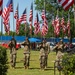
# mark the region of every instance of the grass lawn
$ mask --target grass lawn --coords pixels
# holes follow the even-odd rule
[[[17,49],[17,58],[16,65],[16,69],[12,69],[9,62],[10,62],[10,52],[11,51],[7,50],[8,58],[8,66],[9,66],[8,70],[7,75],[54,75],[54,62],[53,61],[55,60],[56,56],[55,52],[51,52],[48,57],[48,68],[44,70],[45,71],[40,70],[39,55],[39,51],[32,51],[34,50],[31,51],[30,60],[30,65],[29,69],[24,69],[23,62],[23,57],[24,57],[23,53],[23,49],[19,49],[18,51]],[[59,75],[58,69],[56,72],[56,75]]]

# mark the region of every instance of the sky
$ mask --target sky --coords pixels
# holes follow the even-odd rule
[[[36,14],[37,10],[36,12],[35,7],[34,0],[13,0],[14,12],[15,15],[15,11],[18,3],[19,5],[19,16],[21,16],[25,8],[27,8],[27,22],[29,22],[29,17],[31,5],[32,1],[33,3],[33,24],[36,17]],[[14,20],[14,24],[13,21],[13,13],[11,13],[10,16],[10,30],[13,31],[14,27],[13,29],[13,24],[16,25],[15,22],[15,18]],[[9,0],[3,0],[3,9],[4,9],[8,1]],[[1,16],[0,18],[0,32],[1,30]],[[4,25],[3,24],[3,28],[2,32],[5,33],[4,29]],[[40,17],[40,16],[39,15],[39,17]]]

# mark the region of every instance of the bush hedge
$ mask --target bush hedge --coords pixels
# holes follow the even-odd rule
[[[0,46],[0,75],[6,75],[7,73],[8,66],[7,65],[7,55],[6,48]]]
[[[62,61],[63,71],[64,75],[75,75],[75,54],[65,54],[63,57]]]

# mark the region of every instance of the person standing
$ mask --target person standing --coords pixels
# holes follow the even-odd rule
[[[15,68],[16,64],[16,53],[17,55],[16,45],[17,43],[14,37],[12,37],[12,38],[8,44],[8,45],[10,49],[10,59],[11,67],[14,68]]]
[[[50,47],[46,41],[47,40],[42,40],[44,41],[40,44],[39,48],[40,46],[40,67],[41,69],[45,69],[47,66],[48,55],[50,51]]]
[[[61,40],[56,44],[57,45],[53,48],[56,49],[56,60],[61,60],[63,55],[63,53],[64,45],[62,40]]]
[[[48,64],[48,55],[50,52],[50,47],[49,43],[46,42],[46,40],[44,40],[43,43],[45,46],[45,56],[46,54],[45,59],[45,68],[47,68]]]
[[[30,41],[28,40],[28,36],[25,41],[20,44],[24,46],[24,68],[27,69],[29,68],[30,54]]]

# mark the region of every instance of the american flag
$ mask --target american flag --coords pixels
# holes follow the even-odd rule
[[[20,24],[19,19],[16,19],[16,34],[19,34]]]
[[[6,31],[9,36],[10,32],[10,20],[9,23],[7,26],[7,31]]]
[[[29,18],[30,26],[30,34],[32,34],[32,27],[33,15],[33,4],[32,2],[31,6]]]
[[[9,27],[7,25],[9,24],[9,20],[10,12],[13,12],[13,1],[12,0],[8,0],[7,4],[2,13],[2,16],[4,20],[3,22],[5,26],[4,27]],[[8,28],[4,28],[6,29]]]
[[[16,9],[14,17],[16,20],[16,33],[19,34],[20,23],[19,20],[19,4],[18,4]]]
[[[25,9],[22,15],[19,20],[20,24],[23,20],[26,25],[27,19],[26,8]]]
[[[56,28],[55,19],[52,20],[52,25],[54,28],[54,32],[56,35]]]
[[[13,1],[12,0],[8,0],[7,4],[2,13],[3,20],[4,19],[5,19],[9,17],[11,11],[12,13],[13,11]]]
[[[18,7],[19,6],[18,4],[15,12],[14,18],[17,19],[19,18]]]
[[[61,26],[65,35],[66,32],[66,28],[67,28],[65,24],[64,17],[62,17],[61,22]]]
[[[46,17],[45,10],[43,10],[42,15],[43,23],[41,31],[42,35],[45,36],[47,34],[48,30],[48,23]]]
[[[37,34],[40,32],[40,26],[38,14],[37,12],[36,17],[36,18],[34,22],[34,33]]]
[[[43,10],[42,13],[42,18],[44,21],[45,14],[45,10]]]
[[[2,14],[3,2],[3,0],[0,0],[0,16]]]
[[[55,33],[57,37],[60,33],[60,26],[59,19],[56,15],[55,24]]]
[[[70,22],[69,18],[67,24],[68,36],[70,36]]]
[[[4,25],[5,30],[8,35],[10,34],[10,21],[9,23]]]
[[[32,2],[31,6],[29,18],[29,21],[32,21],[33,19],[33,4]]]
[[[55,19],[53,19],[52,21],[52,25],[54,28],[55,24]]]
[[[58,1],[62,6],[64,10],[68,10],[70,7],[71,6],[74,4],[74,0],[58,0]]]

